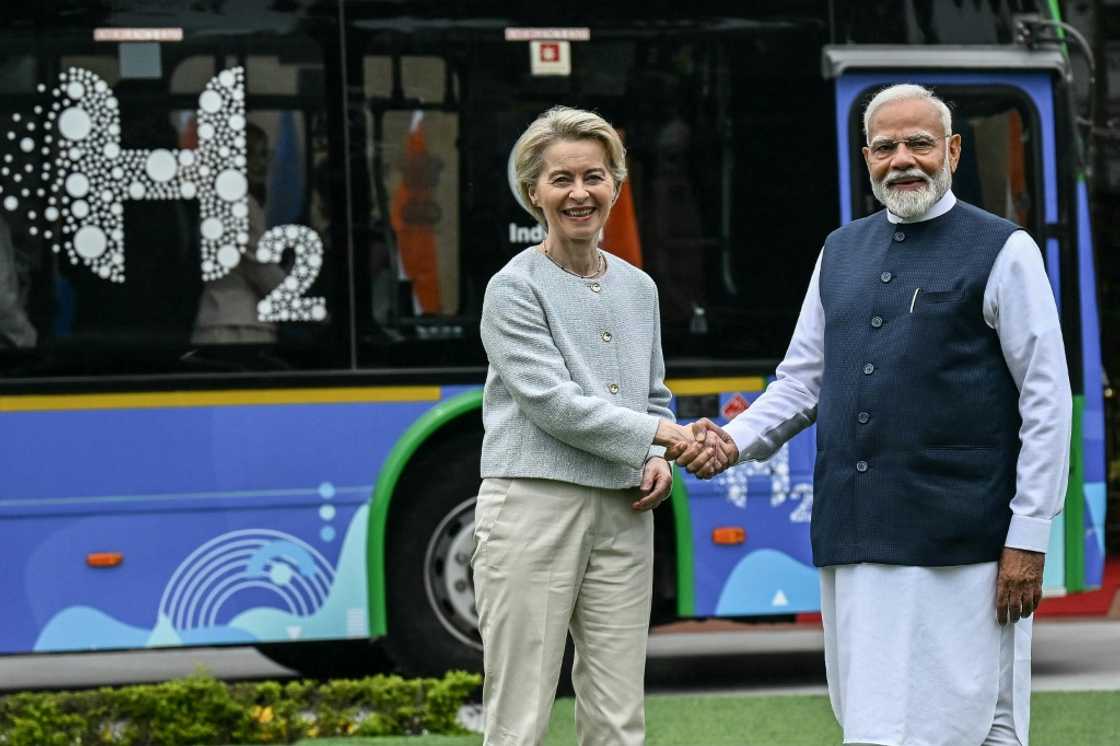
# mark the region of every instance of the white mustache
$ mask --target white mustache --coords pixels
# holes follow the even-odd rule
[[[888,175],[883,181],[886,187],[903,180],[915,178],[921,179],[927,185],[932,184],[932,179],[924,172],[917,168],[913,168],[900,172],[894,172]]]

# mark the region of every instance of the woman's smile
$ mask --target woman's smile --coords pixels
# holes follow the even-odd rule
[[[530,193],[531,198],[544,214],[548,229],[547,243],[557,255],[573,260],[580,256],[590,257],[595,250],[599,235],[608,218],[616,189],[606,163],[606,152],[602,144],[593,139],[559,140],[544,150],[542,156],[544,167]]]

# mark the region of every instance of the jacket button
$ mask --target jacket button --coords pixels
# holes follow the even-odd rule
[[[866,363],[863,367],[863,373],[866,375],[870,375],[874,372],[875,368],[874,364],[870,363]]]
[[[599,293],[601,290],[601,286],[599,282],[595,282],[590,284],[590,288],[592,292]]]
[[[892,273],[888,271],[883,271],[880,276],[881,282],[885,283],[889,283],[893,277]]]
[[[870,419],[870,415],[867,411],[858,412],[857,419],[860,424],[867,424]]]
[[[620,389],[619,385],[615,383],[611,383],[608,387],[609,392],[612,394],[617,394]]]
[[[883,318],[877,315],[873,316],[870,323],[873,328],[878,328],[882,327],[883,323]]]
[[[868,471],[868,464],[865,460],[861,460],[856,462],[856,470],[861,473]]]
[[[905,240],[906,236],[902,231],[897,231],[894,235],[894,240],[897,242],[901,242]]]
[[[611,332],[607,331],[602,331],[601,337],[604,342],[609,342],[612,338]]]

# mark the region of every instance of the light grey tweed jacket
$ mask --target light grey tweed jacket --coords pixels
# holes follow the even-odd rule
[[[594,280],[581,279],[561,269],[533,246],[520,253],[491,278],[485,293],[480,332],[490,365],[484,391],[483,416],[485,430],[481,462],[481,476],[544,478],[597,487],[617,489],[639,485],[643,465],[650,456],[662,455],[665,449],[651,445],[660,418],[673,420],[661,346],[657,289],[650,276],[624,261],[607,253],[608,271]]]

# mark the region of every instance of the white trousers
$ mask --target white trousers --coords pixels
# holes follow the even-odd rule
[[[641,746],[644,742],[644,675],[652,593],[653,514],[631,509],[638,490],[609,490],[539,479],[485,479],[482,484],[475,511],[475,550],[472,562],[484,657],[484,746],[538,746],[546,735],[569,629],[576,647],[572,678],[576,698],[576,729],[580,746]]]
[[[830,698],[846,744],[892,746],[1028,746],[1032,619],[1002,626],[996,622],[994,602],[997,565],[991,562],[957,567],[909,567],[866,563],[822,568],[821,583],[826,665]]]

